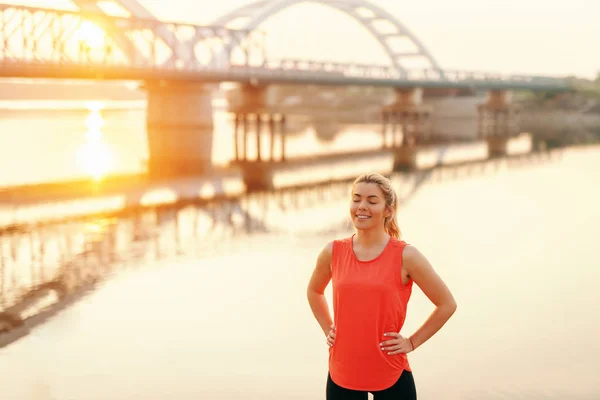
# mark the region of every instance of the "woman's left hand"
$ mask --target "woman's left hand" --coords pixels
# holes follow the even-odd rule
[[[385,338],[391,338],[380,343],[380,348],[384,351],[386,351],[388,355],[395,355],[403,353],[408,353],[414,350],[411,342],[409,338],[404,338],[400,333],[392,332],[383,333]]]

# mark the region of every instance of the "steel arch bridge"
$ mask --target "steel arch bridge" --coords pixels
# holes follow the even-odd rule
[[[351,85],[389,87],[457,88],[511,90],[572,91],[568,80],[556,77],[498,74],[479,71],[442,70],[424,46],[403,26],[386,12],[362,0],[260,0],[222,16],[214,22],[224,24],[243,19],[245,29],[234,29],[220,25],[201,26],[190,24],[159,21],[135,0],[117,0],[131,15],[127,17],[108,16],[102,10],[100,0],[72,0],[82,9],[77,12],[31,7],[0,3],[0,78],[44,78],[200,82],[212,83],[235,82],[254,85],[288,84]],[[388,52],[393,65],[377,65],[307,60],[275,60],[266,58],[263,34],[255,28],[269,17],[294,4],[311,1],[327,5],[342,11],[358,20],[371,31]],[[416,50],[408,53],[394,50],[392,43],[397,38],[410,42]],[[403,61],[419,56],[430,63],[427,68],[406,68]],[[396,30],[386,33],[379,29],[377,21],[385,21]]]
[[[210,25],[224,27],[235,21],[243,20],[244,24],[235,28],[250,32],[254,31],[266,20],[285,9],[300,3],[314,3],[328,6],[345,14],[352,18],[369,31],[381,46],[389,58],[393,67],[404,77],[407,73],[407,67],[402,63],[409,59],[423,61],[424,68],[442,73],[441,67],[427,49],[412,32],[395,17],[383,9],[365,0],[257,0],[245,6],[235,9],[213,21]],[[136,0],[115,0],[119,4],[133,16],[137,18],[156,19],[154,15]],[[73,0],[83,11],[103,12],[99,4],[102,0]],[[230,60],[231,55],[236,43],[229,43],[221,57],[214,61],[222,65]],[[406,40],[407,47],[414,49],[410,51],[400,51],[395,49],[394,42],[399,40]],[[194,46],[204,38],[194,37],[178,45],[183,47]],[[160,35],[168,43],[174,43],[173,34],[167,30],[163,30]],[[381,25],[382,21],[387,27],[392,27],[392,31]],[[175,57],[177,49],[172,49]]]

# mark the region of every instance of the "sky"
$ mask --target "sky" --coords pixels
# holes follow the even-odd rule
[[[593,79],[600,70],[600,0],[370,0],[391,13],[423,43],[442,68],[463,70],[536,75],[574,75]],[[389,60],[380,45],[366,29],[344,14],[326,6],[304,1],[273,16],[260,27],[267,35],[267,52],[271,58],[300,58],[373,64],[389,64]],[[138,0],[159,19],[198,24],[209,24],[222,14],[249,3],[247,0]],[[75,8],[69,0],[4,0],[3,2],[55,8]]]

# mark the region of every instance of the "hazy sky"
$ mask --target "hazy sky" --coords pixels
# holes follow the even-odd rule
[[[558,75],[575,75],[594,78],[600,70],[600,0],[372,0],[372,2],[393,14],[419,38],[444,69],[482,70],[492,72]],[[335,10],[305,1],[274,16],[261,27],[268,33],[268,54],[274,58],[289,57],[381,64],[389,62],[379,44],[368,32],[349,17]],[[245,0],[139,0],[160,19],[205,24],[226,12],[249,2]],[[69,0],[7,0],[12,3],[64,8],[73,6]]]

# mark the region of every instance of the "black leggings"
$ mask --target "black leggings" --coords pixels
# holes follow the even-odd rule
[[[379,391],[370,391],[374,396],[374,400],[417,400],[415,383],[411,372],[405,370],[394,385],[386,389]],[[332,381],[330,374],[328,374],[326,389],[326,400],[368,400],[368,391],[360,391],[343,388]]]

